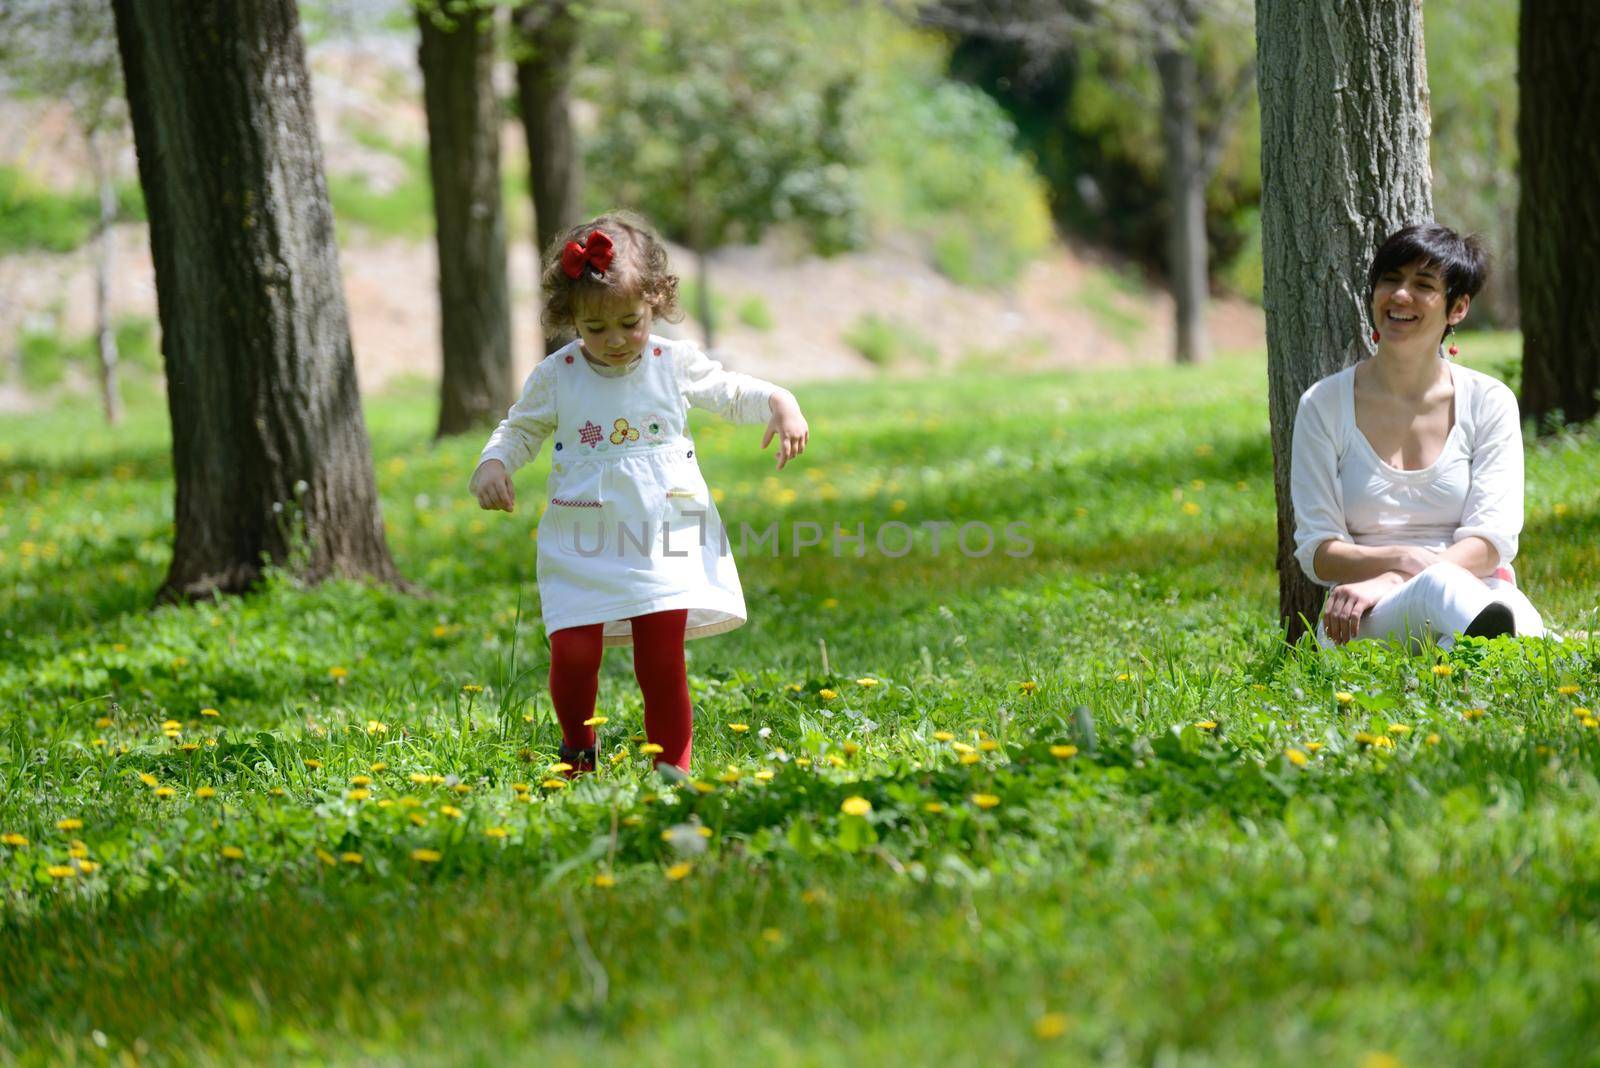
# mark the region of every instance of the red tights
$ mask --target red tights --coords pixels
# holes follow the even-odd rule
[[[668,763],[687,771],[691,762],[692,716],[684,659],[684,644],[687,610],[675,610],[632,618],[635,674],[643,696],[645,729],[648,740],[663,747],[656,763]],[[570,750],[595,746],[595,731],[583,722],[594,716],[600,666],[603,652],[603,623],[556,630],[551,635],[550,692],[565,744]]]

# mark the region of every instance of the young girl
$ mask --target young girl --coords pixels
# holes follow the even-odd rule
[[[562,732],[561,759],[580,772],[595,764],[593,719],[603,647],[633,644],[635,674],[643,695],[646,737],[661,748],[657,763],[688,771],[691,754],[691,709],[684,662],[684,641],[737,628],[747,619],[742,590],[715,505],[698,466],[687,426],[688,407],[704,407],[735,423],[767,423],[762,449],[778,438],[777,468],[805,450],[809,429],[793,394],[764,380],[726,370],[691,343],[651,335],[654,319],[679,320],[676,276],[669,273],[664,245],[645,221],[629,212],[612,212],[570,230],[548,249],[542,280],[545,330],[553,336],[574,331],[578,338],[541,361],[483,450],[469,487],[483,508],[514,511],[513,471],[535,458],[546,438],[555,438],[547,508],[537,530],[537,573],[551,656],[549,687]]]

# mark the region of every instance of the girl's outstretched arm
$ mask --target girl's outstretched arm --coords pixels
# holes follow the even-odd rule
[[[793,395],[775,384],[750,375],[728,370],[718,361],[712,359],[691,342],[681,341],[674,344],[678,378],[681,393],[690,406],[711,410],[732,422],[743,424],[767,423],[767,431],[762,443],[763,450],[777,436],[780,443],[777,465],[780,469],[804,448],[808,440],[809,428]]]
[[[555,364],[546,358],[538,364],[525,382],[521,395],[491,435],[480,455],[469,489],[484,508],[501,508],[509,512],[514,509],[514,490],[511,485],[510,475],[537,455],[545,440],[553,434],[557,426],[556,412]]]

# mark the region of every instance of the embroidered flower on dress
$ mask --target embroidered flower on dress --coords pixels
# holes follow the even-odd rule
[[[599,444],[603,436],[601,427],[588,420],[579,430],[579,438],[581,443],[593,447]]]
[[[638,440],[640,436],[639,429],[630,426],[625,418],[619,418],[614,421],[614,429],[610,437],[612,444],[619,445]]]
[[[645,417],[639,429],[644,440],[650,442],[661,442],[667,438],[667,424],[663,418],[653,414]]]

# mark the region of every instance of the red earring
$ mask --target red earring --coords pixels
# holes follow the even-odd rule
[[[1374,329],[1371,334],[1371,338],[1373,342],[1378,342],[1380,339],[1380,332],[1376,329]]]
[[[1448,354],[1453,357],[1459,355],[1459,349],[1456,345],[1452,344],[1447,349]]]

